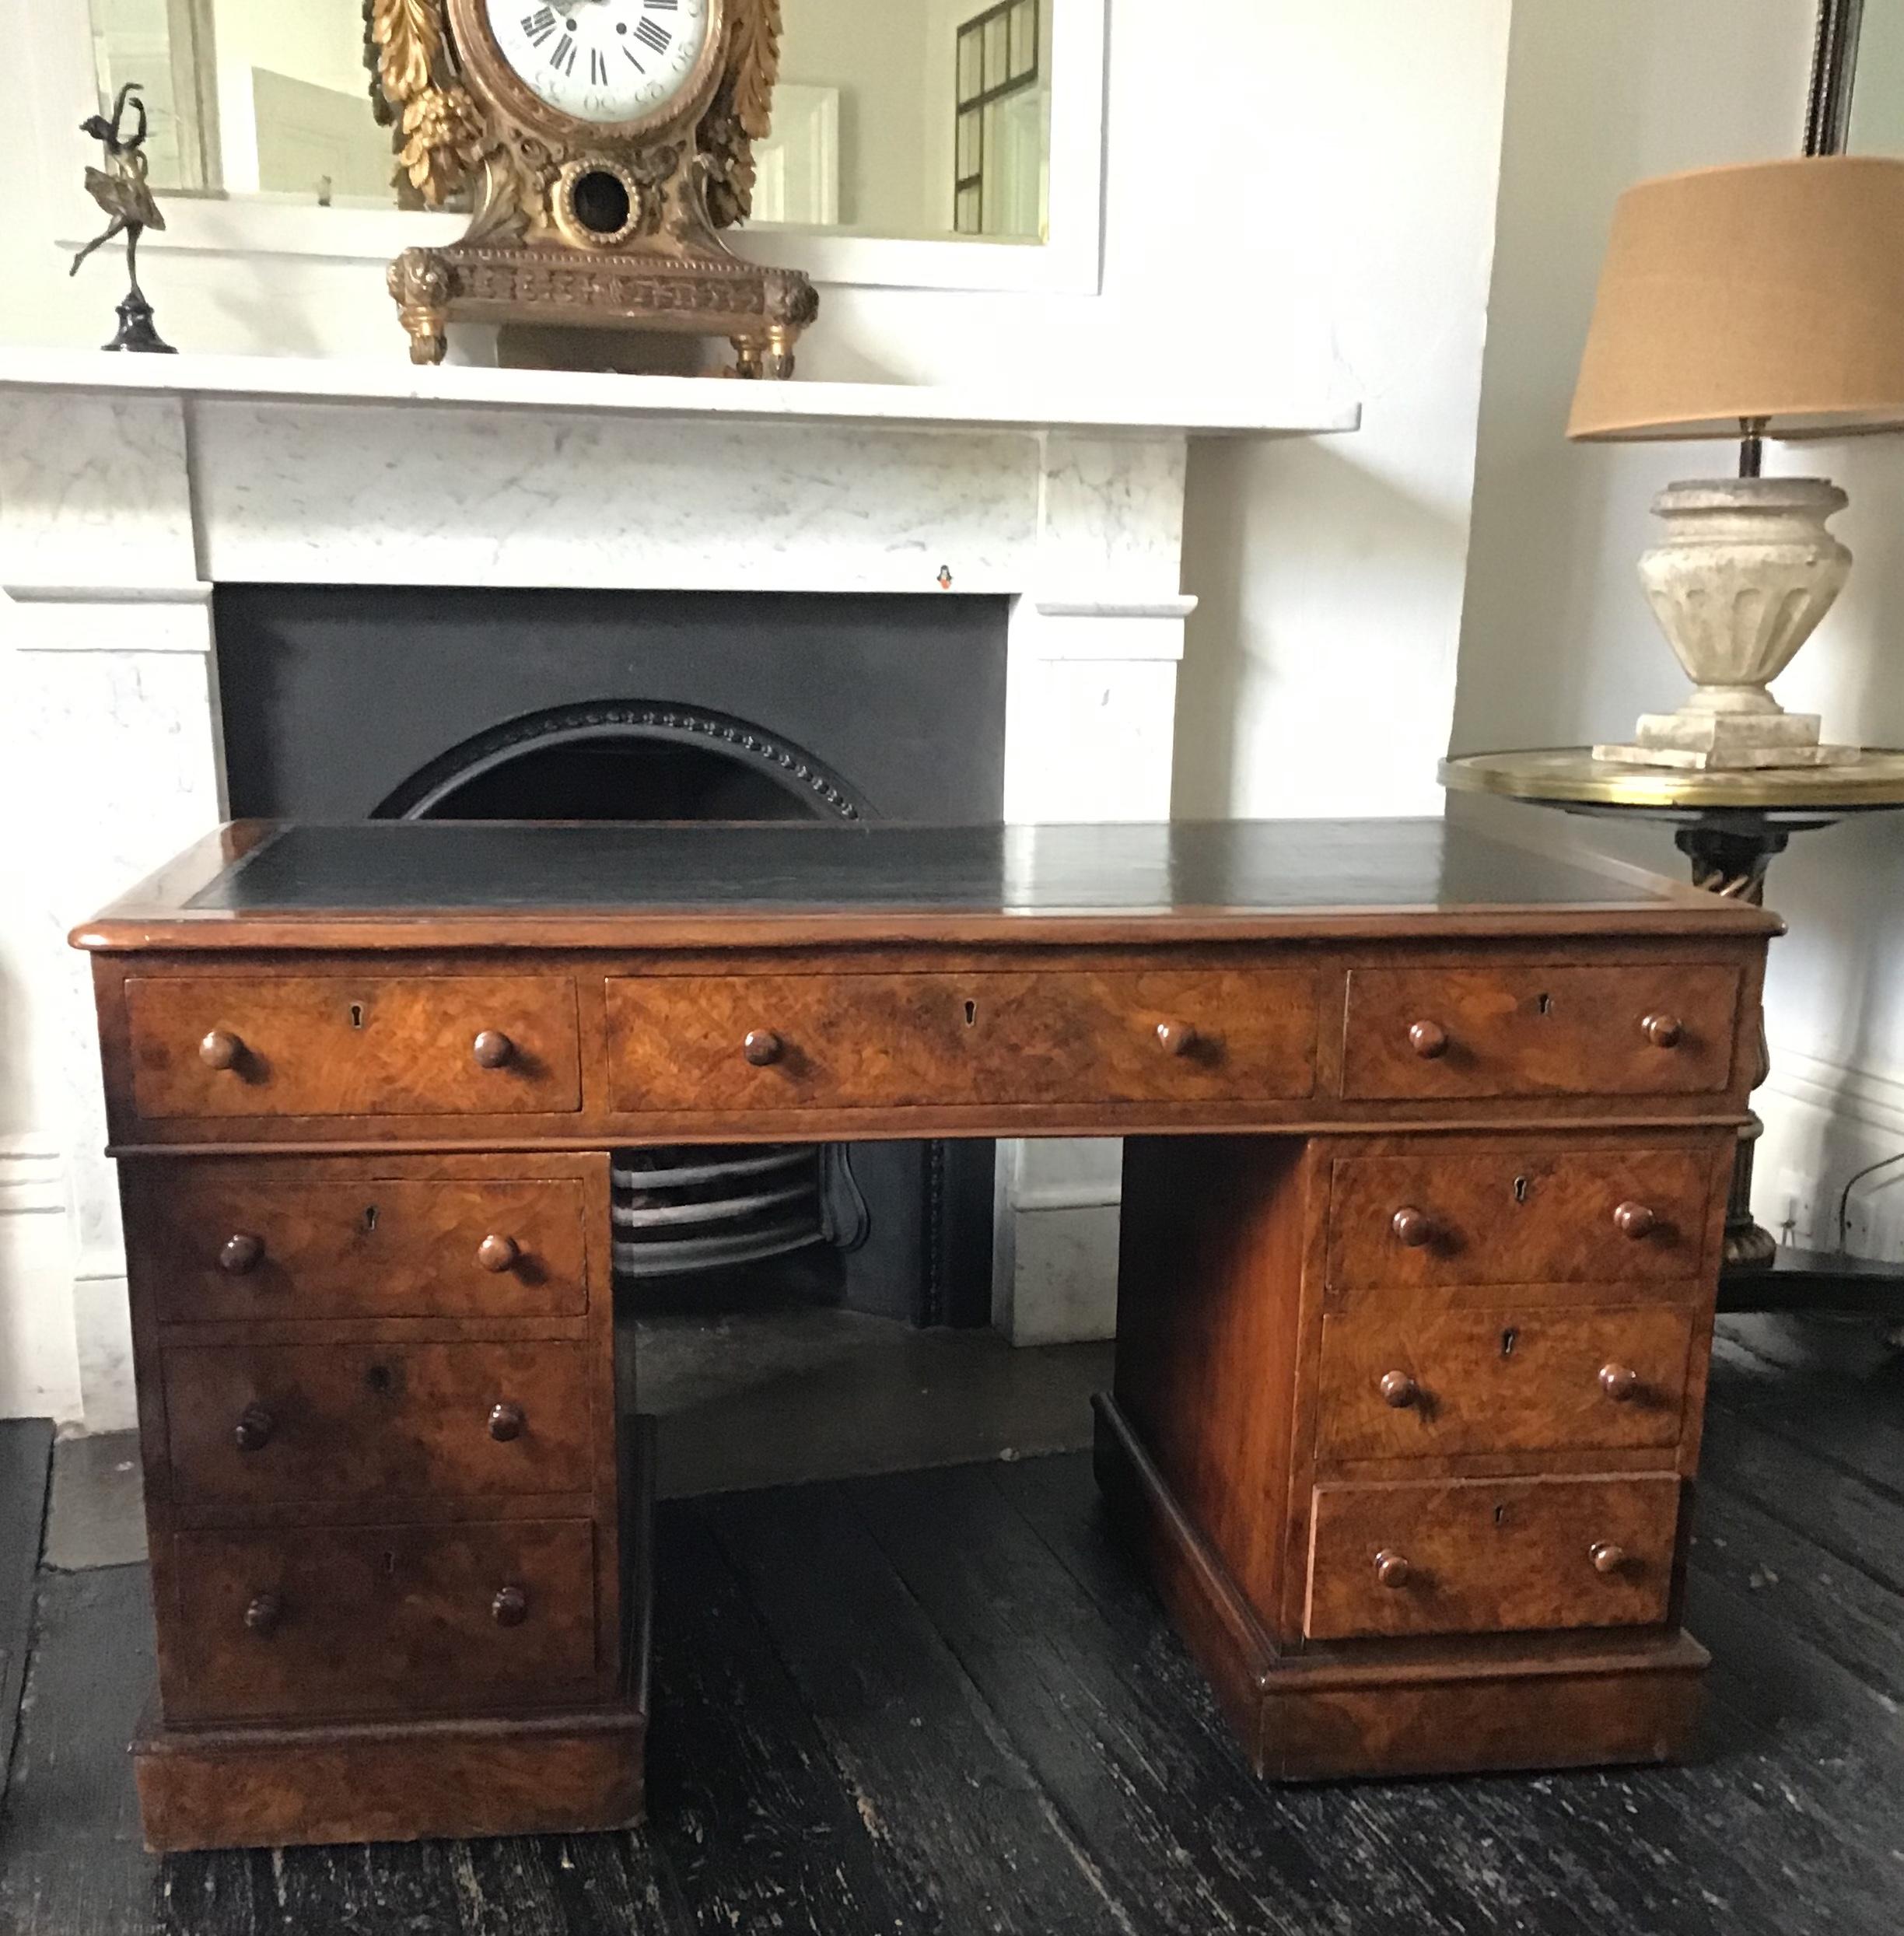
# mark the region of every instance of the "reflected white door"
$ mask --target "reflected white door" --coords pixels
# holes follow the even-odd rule
[[[756,180],[753,198],[753,221],[808,226],[837,226],[839,205],[839,91],[837,88],[782,82],[774,91],[772,135],[754,147]]]

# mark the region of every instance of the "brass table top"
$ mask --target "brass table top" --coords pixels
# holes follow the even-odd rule
[[[1680,815],[1742,810],[1825,817],[1904,806],[1904,750],[1870,749],[1856,765],[1716,772],[1632,766],[1594,760],[1587,747],[1498,751],[1452,757],[1440,762],[1440,779],[1446,788],[1561,806],[1663,810]]]

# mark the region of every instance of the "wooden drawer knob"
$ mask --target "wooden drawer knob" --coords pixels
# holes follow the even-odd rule
[[[1409,1248],[1423,1248],[1433,1241],[1435,1234],[1434,1223],[1426,1213],[1415,1206],[1405,1206],[1395,1210],[1391,1221],[1391,1232],[1398,1241]]]
[[[526,1427],[526,1414],[520,1404],[505,1399],[495,1404],[488,1414],[488,1430],[492,1438],[499,1442],[509,1442],[519,1439]]]
[[[236,1034],[222,1029],[214,1028],[203,1038],[198,1049],[201,1062],[213,1070],[228,1071],[235,1068],[245,1054],[245,1045]]]
[[[247,1406],[240,1415],[233,1430],[234,1444],[241,1452],[253,1453],[263,1450],[270,1442],[275,1430],[275,1420],[270,1410],[261,1403],[254,1402]]]
[[[479,1266],[486,1272],[497,1275],[509,1271],[520,1260],[520,1249],[515,1240],[504,1234],[490,1233],[481,1241],[476,1255]]]
[[[254,1270],[264,1258],[265,1247],[263,1239],[254,1234],[240,1233],[229,1236],[221,1248],[217,1258],[218,1267],[226,1274],[241,1276]]]
[[[781,1060],[784,1052],[784,1045],[780,1038],[771,1030],[757,1029],[748,1031],[744,1040],[743,1049],[745,1059],[749,1064],[758,1067],[771,1066]]]
[[[1626,1565],[1627,1556],[1624,1549],[1616,1543],[1602,1541],[1596,1542],[1590,1548],[1589,1557],[1596,1572],[1604,1576],[1608,1576],[1620,1571]]]
[[[269,1591],[261,1592],[253,1597],[247,1605],[244,1616],[244,1624],[249,1631],[259,1636],[268,1636],[278,1627],[282,1617],[283,1603],[279,1594]]]
[[[1641,1032],[1648,1042],[1657,1049],[1668,1050],[1676,1047],[1683,1038],[1683,1026],[1678,1017],[1661,1012],[1653,1012],[1643,1017],[1640,1024]]]
[[[520,1626],[526,1619],[529,1600],[525,1590],[519,1585],[508,1584],[497,1591],[492,1601],[491,1612],[495,1624],[510,1629]]]
[[[1402,1371],[1389,1371],[1379,1381],[1378,1390],[1385,1404],[1393,1409],[1407,1409],[1416,1405],[1420,1395],[1419,1386],[1412,1377]]]
[[[1384,1588],[1398,1591],[1409,1583],[1412,1572],[1409,1563],[1404,1555],[1390,1549],[1384,1549],[1377,1554],[1375,1562],[1376,1578]]]
[[[485,1070],[496,1070],[508,1066],[516,1057],[516,1046],[509,1037],[499,1031],[485,1029],[474,1038],[471,1052],[477,1064]]]
[[[1658,1227],[1658,1218],[1647,1206],[1634,1200],[1627,1200],[1618,1204],[1613,1213],[1613,1224],[1620,1234],[1631,1241],[1640,1241],[1652,1234]]]
[[[1615,1403],[1625,1403],[1634,1398],[1639,1391],[1640,1381],[1638,1374],[1630,1367],[1615,1363],[1609,1363],[1602,1367],[1598,1374],[1598,1381],[1606,1396]]]
[[[1441,1025],[1430,1020],[1422,1020],[1414,1023],[1408,1031],[1409,1041],[1416,1054],[1423,1059],[1437,1059],[1446,1055],[1451,1045],[1449,1035]]]
[[[1194,1027],[1186,1023],[1167,1021],[1157,1024],[1155,1033],[1159,1045],[1166,1053],[1176,1057],[1188,1056],[1196,1044],[1199,1037]]]

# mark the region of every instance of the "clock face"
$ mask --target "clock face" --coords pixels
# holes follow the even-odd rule
[[[500,51],[511,68],[540,100],[559,113],[585,121],[607,124],[644,121],[666,108],[691,80],[707,40],[711,0],[570,0],[567,5],[541,4],[540,0],[485,0],[488,22]]]

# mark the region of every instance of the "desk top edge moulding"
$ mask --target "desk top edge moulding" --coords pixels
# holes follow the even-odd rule
[[[1772,915],[1628,872],[1565,866],[1436,821],[1048,826],[240,824],[201,842],[74,936],[92,954],[110,1136],[122,1192],[158,1654],[158,1701],[134,1746],[145,1839],[156,1850],[590,1830],[639,1819],[650,1688],[652,1430],[637,1416],[633,1309],[611,1274],[614,1152],[653,1143],[1092,1134],[1125,1138],[1115,1388],[1097,1399],[1097,1472],[1112,1513],[1262,1775],[1294,1780],[1664,1760],[1689,1747],[1705,1654],[1680,1623],[1707,1357],[1733,1147],[1745,1117]]]
[[[499,0],[372,0],[366,14],[369,51],[383,113],[394,125],[400,178],[423,204],[436,207],[466,188],[475,197],[470,229],[449,248],[409,248],[391,265],[388,283],[418,363],[440,362],[453,318],[618,327],[730,339],[741,376],[791,377],[796,341],[818,313],[818,295],[803,273],[749,264],[727,247],[719,232],[746,219],[755,180],[751,145],[768,134],[779,56],[780,0],[614,0],[592,5],[585,22]]]

